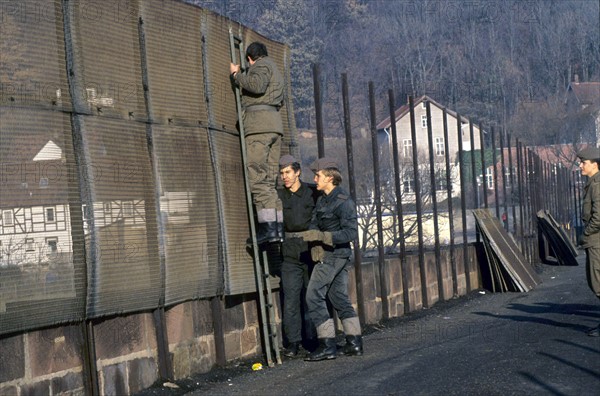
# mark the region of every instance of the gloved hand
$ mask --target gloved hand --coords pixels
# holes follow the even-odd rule
[[[304,241],[310,242],[314,242],[319,241],[328,246],[333,246],[332,237],[332,232],[324,232],[317,230],[309,230],[297,234],[304,239]]]
[[[323,261],[325,253],[324,248],[320,245],[316,245],[311,248],[311,257],[314,262],[319,262]]]

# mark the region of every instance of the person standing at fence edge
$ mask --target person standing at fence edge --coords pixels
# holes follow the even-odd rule
[[[258,244],[281,241],[283,237],[283,217],[281,203],[278,198],[276,187],[281,144],[283,132],[283,124],[279,111],[284,101],[284,79],[273,60],[269,58],[266,46],[259,42],[253,42],[246,48],[246,56],[250,65],[246,70],[242,70],[240,65],[230,63],[230,74],[233,82],[241,88],[244,127],[247,157],[247,167],[250,188],[256,210],[258,226],[257,231]]]
[[[348,193],[339,186],[342,180],[337,163],[330,158],[320,158],[311,164],[311,169],[315,174],[314,179],[318,190],[323,193],[318,199],[311,221],[310,230],[302,233],[303,239],[311,243],[311,256],[316,262],[308,286],[306,299],[310,317],[317,329],[317,336],[319,340],[319,347],[306,358],[307,361],[317,361],[336,358],[337,352],[335,326],[327,308],[326,299],[330,301],[341,321],[346,338],[346,343],[339,352],[348,355],[363,355],[363,348],[360,322],[348,296],[348,268],[352,252],[350,242],[357,238],[358,230],[356,207]]]
[[[288,357],[294,357],[298,355],[303,344],[302,329],[302,324],[305,323],[305,341],[304,346],[309,350],[314,350],[315,334],[314,326],[305,314],[303,292],[308,284],[313,265],[307,243],[302,239],[290,234],[308,230],[317,198],[320,194],[315,185],[303,182],[300,178],[301,172],[301,165],[292,155],[285,155],[280,158],[279,164],[281,180],[285,188],[278,189],[279,197],[282,203],[284,224],[286,236],[282,244],[282,250],[283,262],[281,268],[281,279],[284,299],[283,303],[283,325],[288,344],[283,354]]]
[[[578,157],[581,161],[579,165],[582,175],[587,176],[588,180],[584,188],[584,193],[582,207],[582,218],[584,225],[583,232],[581,236],[580,243],[586,251],[586,271],[587,281],[590,288],[600,300],[600,174],[599,170],[600,158],[600,149],[593,147],[589,147],[578,153]],[[596,327],[590,330],[587,334],[593,337],[600,337],[600,322]]]

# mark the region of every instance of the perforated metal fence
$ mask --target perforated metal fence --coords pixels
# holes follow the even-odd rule
[[[66,322],[150,309],[196,298],[255,291],[254,270],[244,243],[249,234],[234,94],[229,77],[229,27],[247,43],[262,40],[288,80],[290,49],[227,19],[197,7],[176,1],[14,1],[0,1],[0,308],[0,335]],[[281,111],[285,126],[283,154],[287,153],[293,139],[294,123],[289,83],[287,100]]]

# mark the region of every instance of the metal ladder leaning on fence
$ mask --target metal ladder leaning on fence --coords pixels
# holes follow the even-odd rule
[[[279,349],[279,345],[275,320],[275,316],[268,261],[267,255],[267,251],[259,248],[256,235],[256,229],[254,219],[254,211],[247,171],[247,163],[241,96],[240,88],[235,86],[235,93],[243,168],[246,197],[252,242],[252,250],[257,288],[257,292],[259,299],[259,307],[262,324],[262,334],[264,339],[266,359],[270,368],[275,364],[272,357],[272,353],[274,350],[276,362],[280,364],[282,363]],[[236,46],[239,52],[240,66],[244,61],[244,48],[242,39],[234,35],[231,26],[229,30],[231,60],[233,64],[237,63],[236,58]]]

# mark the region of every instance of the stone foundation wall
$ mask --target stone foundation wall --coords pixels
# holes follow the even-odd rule
[[[262,352],[257,306],[254,295],[227,296],[218,302],[222,333],[215,330],[215,309],[208,300],[188,301],[165,310],[164,325],[168,342],[169,360],[174,379],[184,378],[195,373],[207,372],[218,363],[251,356],[260,356]],[[82,324],[40,330],[0,338],[0,395],[22,396],[36,394],[65,394],[76,395],[89,393],[90,382],[85,375],[85,332]],[[154,316],[149,312],[104,319],[92,324],[97,368],[97,390],[103,395],[117,395],[132,394],[148,387],[160,379],[157,336]],[[467,294],[467,275],[472,289],[481,287],[477,250],[475,245],[469,245],[466,250],[470,271],[465,274],[462,248],[455,248],[456,279],[452,279],[452,266],[449,249],[441,250],[441,263],[436,264],[434,251],[424,253],[427,290],[427,305],[431,306],[440,300],[437,270],[442,272],[443,300],[454,297],[454,281],[457,285],[457,296]],[[401,260],[397,257],[385,257],[390,317],[404,316],[406,303],[410,312],[424,308],[421,286],[421,271],[417,252],[411,253],[405,258],[406,286],[402,281]],[[366,260],[362,264],[362,270],[365,316],[367,323],[377,323],[382,316],[378,262]],[[350,297],[356,305],[355,271],[351,269],[349,284]],[[275,293],[276,321],[281,335],[279,294]],[[224,347],[224,356],[220,356],[217,345],[220,341]],[[404,287],[408,288],[408,301],[404,301]]]

